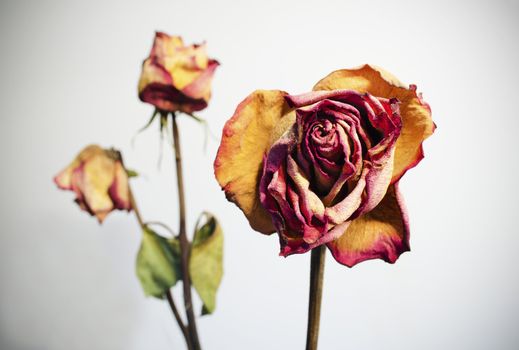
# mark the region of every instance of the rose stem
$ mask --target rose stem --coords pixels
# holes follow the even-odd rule
[[[179,134],[176,119],[176,115],[172,112],[172,124],[174,144],[175,158],[177,178],[178,195],[179,205],[179,237],[181,253],[182,276],[183,282],[184,304],[188,322],[188,328],[194,350],[200,350],[201,348],[197,332],[195,316],[193,310],[191,291],[191,284],[188,267],[188,264],[190,252],[190,244],[187,238],[186,230],[185,207],[185,201],[183,180],[182,167],[182,163]]]
[[[306,350],[316,350],[317,348],[319,331],[321,303],[322,296],[324,269],[325,255],[326,249],[324,245],[312,249],[311,254],[310,282],[309,297],[308,319],[307,332]]]
[[[166,294],[167,299],[174,316],[183,335],[185,339],[188,349],[191,350],[193,349],[191,343],[186,326],[185,326],[179,313],[175,303],[172,295],[171,290],[168,290]],[[137,205],[132,191],[129,185],[129,194],[131,207],[134,212],[138,222],[142,230],[146,229],[146,225],[143,220]],[[122,163],[122,157],[119,155],[121,161]]]
[[[179,324],[179,326],[181,329],[185,339],[188,349],[189,350],[193,350],[193,346],[186,327],[183,323],[173,298],[173,295],[170,289],[166,294],[167,299],[174,316]]]

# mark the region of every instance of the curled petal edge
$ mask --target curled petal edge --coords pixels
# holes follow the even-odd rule
[[[385,197],[376,208],[362,216],[352,221],[343,234],[335,240],[326,244],[336,261],[346,266],[351,267],[363,261],[374,259],[381,259],[389,263],[394,263],[402,253],[410,250],[409,241],[409,222],[406,208],[398,187],[398,182],[389,187]]]
[[[244,213],[253,229],[264,234],[272,234],[275,230],[270,215],[261,204],[259,196],[259,183],[263,169],[263,160],[264,156],[274,142],[295,123],[295,115],[284,99],[286,92],[277,90],[257,90],[244,99],[238,106],[234,114],[226,123],[222,132],[221,143],[214,164],[215,175],[228,200],[235,203]]]
[[[395,162],[391,183],[395,183],[410,169],[417,165],[424,158],[422,144],[434,131],[436,126],[431,117],[431,108],[424,100],[421,94],[417,92],[416,85],[406,86],[390,73],[376,66],[366,64],[357,68],[337,70],[331,73],[314,85],[313,91],[350,89],[362,93],[366,92],[377,97],[390,98],[397,98],[400,102],[400,114],[402,118],[402,131],[396,145]]]

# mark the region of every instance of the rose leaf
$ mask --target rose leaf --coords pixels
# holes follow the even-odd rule
[[[132,169],[126,169],[126,171],[128,178],[138,177],[139,175],[140,174],[136,171]]]
[[[203,302],[202,315],[214,313],[216,305],[216,294],[223,275],[223,233],[219,224],[214,216],[208,213],[203,213],[199,219],[199,223],[204,216],[207,221],[201,226],[197,224],[193,240],[189,264],[189,271],[191,280],[194,287]]]
[[[159,235],[147,227],[143,231],[141,246],[137,255],[136,266],[136,272],[144,292],[148,296],[152,296],[162,299],[167,291],[176,284],[181,277],[181,267],[180,246],[177,238],[168,239]]]

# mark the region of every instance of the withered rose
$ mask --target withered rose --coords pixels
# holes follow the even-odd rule
[[[233,117],[226,123],[217,157],[214,164],[216,177],[229,199],[239,206],[255,230],[267,234],[278,232],[282,256],[306,252],[315,247],[326,244],[338,262],[350,266],[365,260],[378,258],[393,263],[402,252],[409,250],[409,232],[407,215],[398,187],[398,181],[407,170],[415,165],[423,158],[422,143],[434,130],[430,109],[412,85],[408,88],[387,72],[365,64],[362,68],[341,70],[332,73],[318,83],[310,93],[294,96],[282,91],[257,91],[248,96],[238,107]]]
[[[211,95],[211,84],[214,72],[219,64],[216,60],[207,57],[205,43],[185,46],[180,36],[171,36],[157,31],[150,55],[143,63],[142,71],[138,87],[139,97],[142,101],[152,104],[158,109],[165,112],[173,112],[180,111],[190,113],[206,108]]]
[[[116,151],[110,150],[106,150],[96,145],[89,145],[81,151],[73,161],[53,179],[60,189],[73,191],[76,195],[75,201],[81,208],[97,218],[101,223],[111,211],[116,209],[130,211],[131,205],[128,178],[126,171]]]

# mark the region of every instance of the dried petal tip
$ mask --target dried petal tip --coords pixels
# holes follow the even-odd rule
[[[341,237],[327,244],[327,245],[335,259],[341,264],[351,267],[363,261],[373,259],[381,259],[389,263],[394,263],[402,253],[410,250],[409,245],[409,226],[407,212],[401,195],[398,189],[398,184],[394,184],[388,190],[384,198],[376,208],[355,220],[351,224]]]

